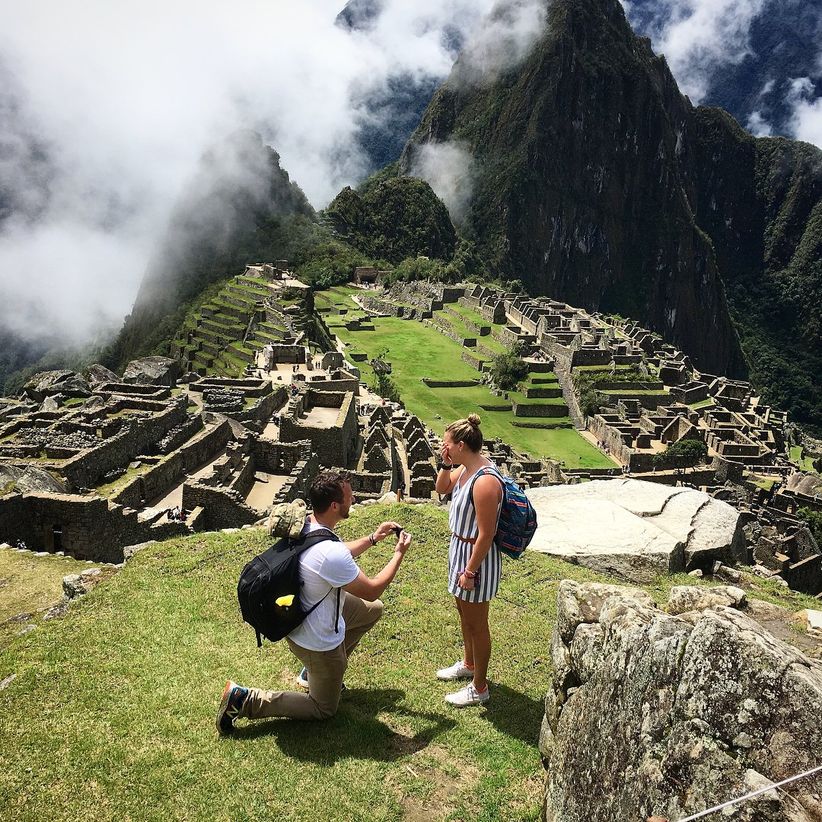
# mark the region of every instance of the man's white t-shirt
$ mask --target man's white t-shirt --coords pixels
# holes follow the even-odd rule
[[[345,624],[342,614],[342,605],[346,592],[340,592],[340,611],[338,627],[339,633],[335,632],[337,597],[335,589],[343,587],[353,581],[359,575],[359,569],[346,545],[342,541],[323,540],[300,554],[300,568],[303,585],[301,597],[304,608],[309,609],[318,601],[323,600],[288,637],[299,646],[314,651],[326,651],[334,649],[345,639]],[[325,527],[307,519],[303,534]]]

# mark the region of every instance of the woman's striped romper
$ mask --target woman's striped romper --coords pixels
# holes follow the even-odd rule
[[[473,543],[478,533],[476,514],[471,497],[471,488],[476,475],[472,475],[465,483],[462,476],[453,489],[449,513],[449,526],[452,534],[449,546],[448,579],[448,590],[454,596],[469,602],[483,602],[491,600],[497,593],[501,575],[501,555],[496,546],[492,545],[479,569],[479,579],[471,591],[460,588],[458,583],[460,574],[466,567],[473,549]],[[498,468],[491,463],[485,467],[487,473],[499,474]],[[459,537],[468,537],[471,542]]]

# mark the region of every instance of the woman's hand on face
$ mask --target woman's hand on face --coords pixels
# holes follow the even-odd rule
[[[450,460],[448,446],[444,443],[443,443],[440,450],[441,461],[450,464]]]

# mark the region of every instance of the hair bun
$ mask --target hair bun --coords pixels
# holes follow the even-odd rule
[[[481,420],[478,414],[474,413],[470,413],[467,418],[468,423],[474,428],[480,428]]]

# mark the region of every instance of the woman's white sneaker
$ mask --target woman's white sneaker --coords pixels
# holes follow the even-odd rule
[[[444,668],[437,671],[436,675],[439,680],[446,680],[446,681],[462,679],[473,678],[474,673],[473,669],[467,667],[463,660],[459,660],[449,667]]]
[[[490,698],[490,690],[487,685],[483,692],[478,692],[473,683],[469,683],[466,687],[454,693],[445,696],[445,701],[457,707],[464,707],[486,703]]]

